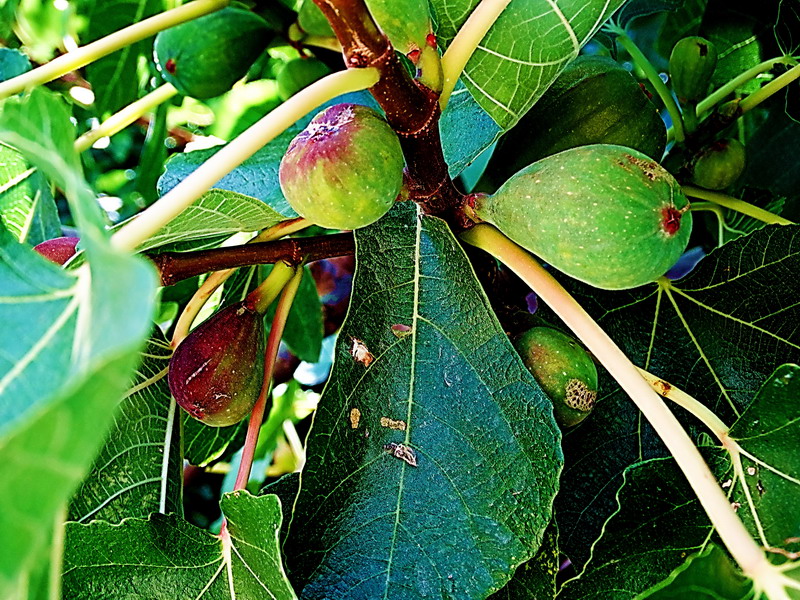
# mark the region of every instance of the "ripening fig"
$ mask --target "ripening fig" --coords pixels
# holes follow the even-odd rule
[[[265,336],[262,314],[252,308],[244,301],[229,306],[218,312],[192,331],[177,347],[170,361],[168,380],[171,392],[177,403],[193,417],[210,426],[227,426],[239,422],[249,414],[259,395],[263,380]]]
[[[524,363],[553,403],[554,413],[557,423],[563,427],[572,427],[587,417],[593,408],[597,396],[598,382],[597,370],[592,359],[576,340],[554,329],[547,327],[534,327],[517,338],[514,344]]]
[[[165,80],[175,86],[180,93],[200,99],[215,97],[229,90],[238,80],[242,79],[273,38],[273,33],[266,21],[249,10],[233,7],[228,7],[160,32],[156,37],[154,48],[156,62]]]
[[[59,265],[64,265],[76,252],[76,247],[79,241],[79,237],[59,237],[44,241],[32,248],[46,258]]]
[[[705,38],[694,36],[690,36],[682,39],[677,42],[672,51],[669,62],[669,71],[673,90],[680,100],[686,102],[695,102],[703,98],[709,87],[712,76],[715,70],[718,56],[714,44]]]
[[[401,189],[404,161],[398,138],[386,121],[370,108],[353,104],[337,104],[326,109],[317,115],[302,132],[293,139],[280,164],[279,175],[281,188],[288,202],[298,214],[321,226],[334,229],[355,229],[374,223],[391,208]]]
[[[737,139],[722,139],[714,142],[702,149],[695,158],[691,166],[691,181],[697,185],[707,189],[716,190],[725,189],[734,183],[744,171],[745,163],[745,148]]]
[[[492,223],[508,237],[564,273],[598,288],[609,289],[633,288],[656,280],[676,262],[687,246],[692,223],[688,202],[675,179],[654,160],[630,148],[603,144],[578,147],[545,158],[517,172],[492,195],[476,194],[469,198],[466,212],[476,220]]]

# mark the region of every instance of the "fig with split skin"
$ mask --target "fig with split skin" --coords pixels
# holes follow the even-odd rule
[[[181,94],[200,99],[212,98],[228,91],[238,80],[242,79],[273,38],[273,32],[266,21],[250,11],[236,7],[228,7],[160,32],[156,37],[154,48],[156,62],[165,80],[175,86]]]
[[[170,361],[168,379],[170,390],[177,403],[193,417],[210,426],[221,427],[235,424],[248,416],[260,393],[264,375],[265,330],[262,315],[246,300],[222,309],[193,330],[177,347]]]
[[[600,144],[570,149],[538,161],[516,173],[493,194],[475,194],[467,198],[465,213],[474,220],[491,223],[512,240],[565,274],[602,289],[627,289],[653,282],[669,270],[687,247],[692,224],[688,201],[676,180],[654,160],[630,148]]]
[[[593,360],[577,341],[555,329],[548,327],[535,327],[520,335],[513,343],[525,365],[535,378],[553,404],[556,421],[561,427],[570,427],[579,423],[589,415],[594,406],[598,388],[598,377],[596,367]]]
[[[369,107],[353,104],[337,104],[326,109],[314,117],[307,127],[293,139],[280,164],[279,173],[280,186],[288,202],[299,215],[322,227],[348,230],[363,227],[376,221],[391,208],[401,189],[403,178],[404,159],[397,135],[383,118]]]

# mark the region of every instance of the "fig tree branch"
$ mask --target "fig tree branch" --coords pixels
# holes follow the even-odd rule
[[[314,0],[328,19],[342,47],[345,63],[349,70],[373,66],[380,71],[380,80],[369,89],[385,113],[387,120],[399,137],[406,161],[410,198],[416,201],[430,214],[446,214],[457,204],[460,196],[450,177],[443,153],[438,125],[441,112],[438,101],[438,93],[415,81],[401,63],[391,44],[378,28],[368,10],[364,0]]]
[[[0,99],[4,98],[53,80],[112,53],[181,23],[192,20],[220,9],[228,5],[231,0],[195,0],[177,8],[172,9],[143,20],[68,53],[64,54],[41,66],[4,82],[0,83]]]
[[[366,89],[375,83],[378,77],[378,70],[366,68],[333,73],[312,84],[273,110],[226,145],[160,199],[124,226],[112,236],[113,246],[133,251],[138,246],[157,232],[194,202],[223,177],[288,128],[296,121],[325,102],[342,94]]]
[[[316,237],[287,239],[276,241],[247,244],[239,246],[187,252],[168,252],[149,256],[161,272],[161,285],[168,286],[190,277],[208,272],[245,266],[281,262],[293,265],[339,256],[353,254],[355,250],[354,238],[350,232]]]

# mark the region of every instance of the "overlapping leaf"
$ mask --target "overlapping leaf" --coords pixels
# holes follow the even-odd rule
[[[156,274],[144,261],[118,253],[110,249],[98,206],[81,173],[79,160],[73,149],[74,131],[64,104],[44,90],[35,90],[29,97],[6,100],[0,120],[0,138],[18,148],[30,162],[64,189],[87,246],[88,264],[71,276],[17,241],[0,226],[0,319],[4,324],[0,334],[0,477],[5,484],[0,496],[0,526],[5,531],[6,551],[0,554],[0,596],[7,597],[12,586],[17,586],[46,544],[52,524],[99,449],[138,356],[137,352],[151,326]]]
[[[149,519],[129,519],[116,526],[100,521],[85,525],[71,523],[67,525],[67,549],[64,559],[64,582],[65,598],[114,598],[120,600],[139,600],[143,598],[194,598],[206,600],[232,600],[236,598],[269,598],[279,600],[296,598],[283,572],[278,544],[278,533],[281,521],[281,508],[277,497],[272,495],[255,497],[246,492],[234,492],[223,497],[221,507],[227,519],[230,539],[224,540],[173,515],[152,514]]]
[[[56,206],[47,182],[37,170],[33,168],[15,151],[6,145],[0,144],[0,218],[11,233],[20,241],[35,245],[47,239],[60,236],[61,229]]]
[[[175,403],[171,401],[166,375],[172,349],[160,330],[156,330],[142,353],[142,359],[129,388],[114,418],[114,424],[91,470],[71,500],[69,515],[70,520],[85,522],[97,519],[117,523],[128,517],[145,517],[152,512],[182,512],[180,484],[182,473],[182,459],[180,449],[180,425]]]
[[[500,16],[471,57],[462,76],[465,84],[480,105],[503,130],[512,127],[543,93],[567,63],[577,56],[580,49],[625,0],[513,0]],[[432,0],[438,26],[437,37],[445,47],[450,43],[479,0]]]
[[[503,586],[519,564],[535,554],[550,518],[550,503],[556,488],[560,465],[559,432],[553,421],[550,406],[515,353],[496,320],[460,248],[442,220],[418,215],[414,204],[398,204],[379,224],[357,232],[358,264],[350,313],[339,339],[333,372],[319,407],[308,444],[308,456],[285,547],[293,580],[304,598],[448,597],[481,598]]]
[[[272,226],[285,218],[257,199],[230,191],[214,189],[206,193],[177,217],[139,247],[138,251],[142,251],[161,246],[210,238],[214,240],[240,232],[256,231]]]
[[[613,293],[575,286],[577,298],[636,363],[691,394],[717,413],[726,423],[732,423],[779,364],[800,361],[800,306],[797,302],[800,284],[794,275],[800,267],[797,239],[800,228],[771,226],[731,242],[707,256],[687,278],[660,287],[649,286],[625,292]],[[563,550],[578,564],[587,560],[585,539],[597,539],[602,522],[613,510],[613,497],[625,467],[636,461],[664,454],[664,447],[629,400],[608,377],[601,384],[602,395],[591,418],[564,437],[566,464],[563,491],[557,503]],[[696,422],[679,413],[688,426],[696,426]]]

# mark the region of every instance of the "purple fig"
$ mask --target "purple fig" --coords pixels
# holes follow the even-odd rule
[[[79,237],[59,237],[44,241],[34,247],[34,250],[46,258],[57,264],[62,265],[66,263],[76,252],[76,247],[79,241]]]
[[[318,114],[301,133],[294,138],[280,164],[279,177],[282,190],[289,203],[298,214],[321,226],[334,229],[354,229],[374,223],[391,208],[402,187],[404,159],[398,138],[386,121],[369,107],[352,104],[336,104]]]
[[[247,302],[240,302],[223,309],[194,329],[180,344],[171,358],[168,377],[170,390],[177,403],[193,417],[210,426],[222,427],[237,423],[249,414],[259,395],[263,381],[264,367],[265,334],[262,315],[250,307]]]

